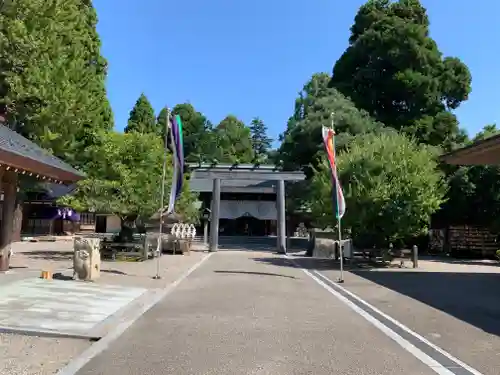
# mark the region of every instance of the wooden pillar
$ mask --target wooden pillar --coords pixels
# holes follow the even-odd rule
[[[2,206],[2,220],[0,230],[0,272],[5,272],[9,270],[10,254],[13,230],[14,218],[14,213],[16,204],[17,186],[17,174],[11,171],[3,171],[2,188],[4,198]]]

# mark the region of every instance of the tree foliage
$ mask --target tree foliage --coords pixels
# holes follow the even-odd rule
[[[253,118],[249,127],[251,136],[252,146],[253,153],[256,160],[263,161],[267,160],[268,155],[271,147],[272,139],[268,136],[267,131],[268,131],[267,127],[261,119],[257,117]]]
[[[128,133],[108,132],[101,136],[102,142],[91,147],[92,161],[90,162],[88,178],[78,183],[77,193],[64,197],[61,202],[79,211],[91,211],[116,214],[124,220],[137,217],[147,218],[159,210],[163,159],[164,151],[163,144],[157,134],[133,132]],[[192,205],[197,197],[190,193],[186,183],[182,194],[176,205],[176,211],[191,220],[196,220],[196,212]],[[168,167],[166,181],[166,191],[169,192],[172,172]],[[171,161],[167,161],[167,165],[171,165]]]
[[[164,107],[165,108],[162,108],[158,115],[156,119],[156,127],[163,141],[165,141],[167,133],[167,121],[168,109]]]
[[[389,242],[402,242],[408,237],[418,235],[425,231],[432,215],[441,205],[446,190],[442,176],[437,170],[435,150],[417,144],[403,135],[393,132],[386,132],[382,134],[369,134],[357,136],[338,157],[338,172],[344,189],[347,211],[342,221],[344,226],[351,229],[353,238],[361,246],[385,245]],[[317,224],[323,227],[334,226],[336,222],[333,212],[331,175],[327,163],[323,161],[311,182],[310,207]]]
[[[210,122],[202,113],[198,111],[189,103],[183,103],[175,106],[172,111],[174,115],[179,115],[181,118],[183,126],[184,150],[186,161],[191,162],[199,161],[210,149],[210,133],[212,126]]]
[[[99,129],[111,129],[113,125],[112,112],[106,96],[105,85],[107,63],[100,53],[100,41],[96,31],[97,17],[91,2],[78,0],[7,0],[0,3],[0,114],[5,117],[7,125],[31,139],[44,148],[52,150],[54,154],[77,166],[85,167],[88,155],[84,150],[94,142]]]
[[[213,147],[211,151],[213,159],[221,163],[240,163],[238,164],[251,163],[254,159],[250,130],[243,122],[233,115],[227,115],[217,126],[213,131],[211,143]]]
[[[435,145],[450,143],[459,132],[457,119],[450,111],[456,109],[468,96],[471,90],[471,78],[469,70],[457,57],[443,57],[435,42],[429,35],[429,21],[425,9],[418,0],[370,0],[358,10],[351,32],[349,46],[334,66],[330,85],[352,99],[356,106],[365,110],[377,120],[396,129],[400,129],[416,136],[424,143]]]
[[[145,133],[149,133],[160,134],[155,116],[154,110],[151,104],[146,96],[142,93],[136,102],[133,108],[130,113],[127,125],[125,128],[125,133],[134,132]]]
[[[325,73],[312,75],[311,80],[307,82],[296,101],[294,115],[289,119],[286,131],[282,136],[282,143],[279,149],[279,158],[283,161],[285,169],[304,169],[309,177],[321,158],[323,147],[321,126],[332,126],[332,120],[336,131],[339,135],[336,145],[340,150],[353,136],[382,129],[383,125],[373,120],[365,111],[357,109],[352,102],[335,89],[328,88],[329,76]]]

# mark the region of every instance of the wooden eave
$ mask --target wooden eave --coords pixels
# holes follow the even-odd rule
[[[4,168],[9,171],[34,177],[44,181],[65,184],[70,184],[85,178],[85,175],[72,167],[58,158],[52,155],[18,133],[0,124],[0,167]]]
[[[456,150],[441,156],[441,160],[447,164],[458,165],[500,165],[500,134],[499,134],[477,142],[473,144]]]

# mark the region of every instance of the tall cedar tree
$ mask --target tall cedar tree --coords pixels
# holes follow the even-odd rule
[[[267,132],[267,127],[261,119],[257,117],[253,118],[249,127],[251,135],[252,147],[254,154],[255,158],[261,160],[267,158],[269,151],[271,147],[272,139],[268,137]]]
[[[157,122],[155,116],[154,110],[151,104],[145,95],[142,93],[136,102],[132,110],[131,110],[127,126],[125,128],[125,133],[134,132],[145,134],[150,133],[159,134],[159,131],[157,127]]]
[[[416,136],[421,142],[450,148],[460,134],[457,120],[451,111],[457,108],[468,96],[471,90],[471,76],[469,70],[457,57],[443,57],[436,43],[429,35],[429,22],[426,10],[418,0],[369,0],[357,13],[351,31],[349,46],[335,65],[330,85],[352,99],[356,106],[365,110],[377,120],[389,126]]]
[[[97,16],[90,0],[8,0],[1,3],[0,19],[0,112],[5,124],[31,139],[44,148],[52,150],[54,154],[77,166],[85,169],[88,156],[85,150],[96,141],[98,129],[113,129],[113,118],[110,106],[106,96],[105,83],[107,63],[100,53],[100,41],[96,30]]]
[[[213,147],[213,153],[214,159],[220,163],[240,163],[238,164],[251,163],[254,159],[254,154],[252,148],[252,144],[250,130],[241,120],[232,115],[229,115],[222,120],[214,130],[212,143]]]
[[[329,77],[328,73],[317,73],[306,83],[295,102],[295,109],[287,124],[287,128],[280,138],[282,142],[279,149],[274,154],[274,162],[283,166],[286,170],[293,170],[302,169],[306,174],[308,180],[290,185],[287,189],[287,209],[292,211],[306,207],[310,204],[311,188],[310,178],[312,178],[315,170],[321,163],[324,153],[324,149],[322,137],[322,126],[331,126],[332,112],[335,129],[338,134],[336,145],[338,151],[342,150],[355,136],[362,134],[383,131],[383,125],[373,120],[366,112],[357,108],[350,100],[333,88],[328,88]]]
[[[295,110],[288,122],[286,131],[280,136],[282,142],[276,157],[281,160],[285,169],[304,169],[308,177],[312,176],[314,167],[318,165],[323,152],[323,147],[321,131],[322,126],[330,126],[332,121],[331,114],[334,114],[333,119],[336,132],[340,133],[336,143],[337,148],[341,149],[352,136],[382,129],[383,125],[373,120],[365,111],[357,109],[354,104],[335,89],[328,88],[329,75],[325,73],[319,73],[313,75],[303,88],[295,102]]]
[[[183,127],[184,150],[186,161],[191,162],[196,162],[203,158],[207,151],[207,145],[209,134],[211,127],[210,123],[204,115],[196,110],[190,103],[183,103],[175,106],[172,111],[174,115],[179,115],[182,121]]]
[[[172,111],[172,115],[178,115],[181,117],[183,128],[184,154],[187,162],[209,161],[211,133],[211,124],[203,114],[199,112],[189,103],[183,103],[175,106]],[[165,139],[167,109],[163,108],[160,112],[157,118],[157,127],[163,139]],[[171,142],[167,137],[167,145]]]

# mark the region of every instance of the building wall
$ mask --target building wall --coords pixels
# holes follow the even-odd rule
[[[120,232],[121,228],[121,221],[119,217],[115,215],[108,215],[106,219],[106,232],[109,233],[116,233]]]

